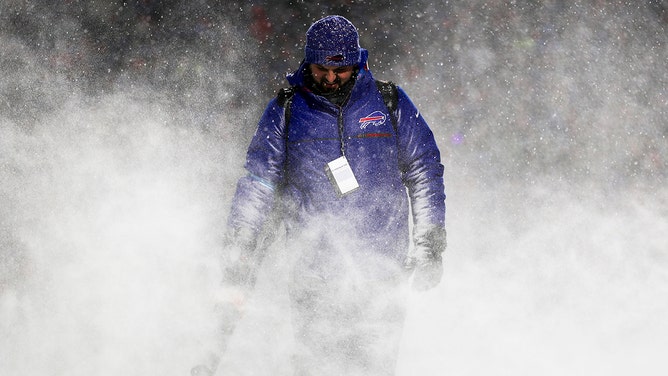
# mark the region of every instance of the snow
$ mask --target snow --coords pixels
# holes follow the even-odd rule
[[[371,68],[378,78],[394,80],[406,90],[433,128],[442,151],[446,171],[448,242],[443,283],[432,291],[412,294],[397,375],[591,375],[664,374],[668,368],[662,349],[668,348],[668,222],[666,142],[668,69],[666,25],[644,5],[612,6],[574,2],[519,6],[519,2],[448,4],[421,2],[394,15],[420,24],[349,17],[360,29],[362,46],[370,49]],[[11,2],[1,8],[0,153],[0,375],[186,375],[214,340],[219,273],[216,257],[230,201],[254,126],[275,85],[268,67],[248,58],[267,55],[244,33],[244,16],[197,21],[198,37],[170,34],[170,47],[151,45],[142,51],[150,58],[141,62],[132,48],[119,55],[123,70],[93,51],[100,45],[79,43],[100,30],[77,31],[82,25],[61,8],[39,19],[39,8]],[[292,343],[286,293],[286,250],[274,249],[262,269],[258,287],[221,363],[220,375],[289,375]],[[372,43],[381,30],[400,33],[383,37],[398,41],[385,51]],[[146,39],[151,28],[141,23],[134,32]],[[247,84],[251,79],[267,84],[268,93]],[[32,18],[51,21],[47,26],[26,22]],[[286,58],[275,70],[299,63]],[[97,8],[96,18],[113,10]]]

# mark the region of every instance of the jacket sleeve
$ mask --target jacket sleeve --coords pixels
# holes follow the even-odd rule
[[[445,190],[443,176],[444,168],[441,163],[440,152],[436,143],[433,133],[419,111],[402,89],[398,87],[397,124],[397,129],[399,156],[399,163],[402,173],[402,180],[408,191],[411,207],[413,226],[413,240],[417,252],[442,253],[445,248],[445,214],[446,210],[445,199]]]
[[[274,98],[268,105],[260,120],[247,152],[245,167],[247,171],[247,175],[239,179],[227,222],[227,232],[235,237],[235,241],[240,242],[249,247],[254,247],[257,237],[272,211],[275,200],[275,191],[282,181],[286,144],[285,137],[284,110]]]

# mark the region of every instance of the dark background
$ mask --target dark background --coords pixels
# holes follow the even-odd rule
[[[485,149],[495,149],[486,143],[497,138],[518,151],[517,159],[532,162],[501,169],[502,175],[530,169],[532,174],[556,163],[567,163],[581,175],[590,175],[582,150],[610,139],[598,139],[591,128],[597,120],[583,119],[584,114],[600,111],[638,127],[626,156],[615,167],[633,175],[664,176],[666,123],[666,1],[408,1],[338,1],[330,2],[276,1],[250,2],[147,0],[143,1],[118,1],[10,2],[2,8],[0,33],[13,45],[3,53],[3,71],[18,72],[30,65],[57,73],[91,96],[123,89],[124,85],[149,86],[174,103],[184,121],[208,128],[220,128],[219,114],[235,110],[244,115],[234,129],[252,129],[267,100],[285,83],[284,75],[297,67],[302,57],[303,36],[310,23],[329,13],[348,17],[360,30],[362,46],[370,50],[370,66],[377,77],[404,85],[425,113],[434,112],[433,127],[449,127],[450,136]],[[48,82],[27,80],[19,74],[3,86],[3,115],[29,127],[51,108],[58,108],[58,95],[51,94]],[[645,107],[646,111],[615,114],[619,107],[605,108],[610,98],[619,98],[620,104]],[[29,62],[15,51],[30,55]]]

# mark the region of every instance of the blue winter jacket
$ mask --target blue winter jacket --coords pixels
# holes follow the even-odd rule
[[[285,110],[275,98],[268,104],[249,147],[245,167],[249,174],[239,180],[228,223],[234,232],[257,236],[275,205],[280,205],[293,247],[299,249],[302,268],[324,277],[353,263],[368,273],[387,272],[388,266],[400,266],[405,260],[410,246],[409,222],[412,222],[414,245],[422,244],[421,239],[431,228],[445,228],[445,198],[442,167],[439,151],[431,131],[418,110],[403,90],[399,88],[394,124],[371,73],[366,67],[366,50],[349,98],[341,108],[308,90],[304,84],[305,64],[288,77],[289,84],[296,88],[291,105],[291,114],[286,127]],[[355,191],[340,197],[326,173],[325,165],[342,155],[346,156],[360,187]],[[384,260],[385,266],[379,266],[378,260]]]

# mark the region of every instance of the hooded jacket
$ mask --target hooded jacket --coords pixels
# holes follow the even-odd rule
[[[249,174],[239,180],[228,223],[231,232],[246,238],[239,240],[252,249],[270,213],[279,205],[294,248],[299,249],[297,256],[299,268],[324,278],[331,276],[354,264],[370,275],[399,269],[407,257],[410,237],[409,227],[412,222],[414,252],[442,252],[423,248],[431,246],[427,235],[434,229],[445,229],[445,197],[442,166],[439,151],[431,131],[421,114],[400,86],[394,124],[367,64],[367,51],[363,50],[358,73],[348,99],[341,107],[310,91],[305,84],[306,62],[286,78],[295,91],[291,103],[289,124],[285,120],[285,111],[277,99],[271,100],[262,116],[248,150],[245,166]],[[359,185],[359,189],[344,195],[338,194],[324,167],[343,154],[346,158]]]

